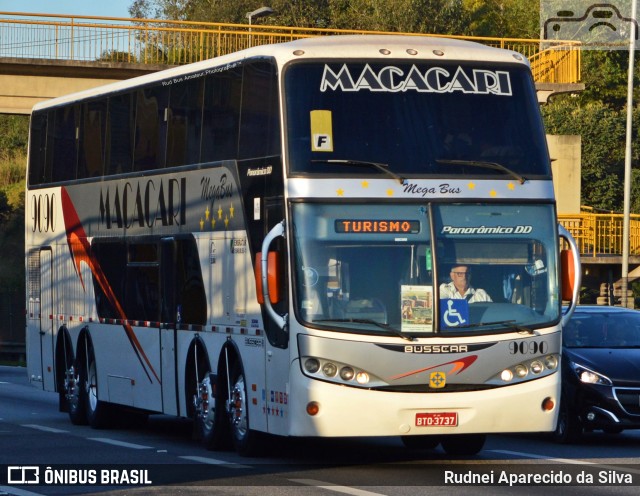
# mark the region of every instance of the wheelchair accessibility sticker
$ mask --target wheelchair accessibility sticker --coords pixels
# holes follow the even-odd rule
[[[561,2],[554,0],[540,0],[540,24],[544,40],[568,40],[581,42],[580,49],[628,49],[631,39],[635,40],[635,48],[638,49],[638,22],[633,16],[633,3],[639,0],[618,0],[598,2],[591,0],[565,0]]]
[[[440,312],[441,322],[444,327],[454,327],[468,325],[469,321],[469,302],[465,299],[442,299],[440,302]]]

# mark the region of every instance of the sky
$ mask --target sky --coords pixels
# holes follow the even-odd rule
[[[133,3],[133,0],[0,0],[0,12],[48,13],[53,14],[76,15],[110,17],[130,17],[128,10],[129,6]]]

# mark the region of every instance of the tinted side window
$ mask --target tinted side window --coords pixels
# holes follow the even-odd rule
[[[87,102],[82,105],[82,128],[80,134],[80,142],[78,172],[78,178],[98,177],[102,175],[103,169],[105,146],[106,121],[107,117],[107,104],[106,100]]]
[[[34,113],[31,118],[30,127],[29,160],[29,175],[28,180],[30,185],[37,185],[43,183],[45,179],[46,142],[47,138],[47,113]]]
[[[266,60],[245,65],[243,74],[242,107],[238,159],[275,155],[279,153],[280,145],[279,136],[278,99],[276,73],[274,65]]]
[[[240,107],[242,83],[242,68],[237,68],[207,76],[205,82],[205,95],[203,121],[202,158],[203,162],[236,158],[238,143],[238,129],[240,118]]]
[[[135,107],[133,94],[120,94],[109,98],[107,138],[107,147],[108,145],[106,164],[107,169],[105,173],[108,175],[130,172],[132,168],[133,152],[133,134],[134,130],[133,121]]]
[[[61,107],[54,110],[53,132],[52,161],[53,166],[51,178],[53,182],[72,180],[76,178],[77,161],[78,156],[77,147],[77,133],[79,128],[80,112],[79,106],[73,106],[71,107]]]
[[[166,163],[167,167],[198,163],[200,162],[200,151],[202,131],[202,118],[204,91],[204,78],[198,78],[189,81],[171,86],[168,116],[167,159]]]
[[[165,112],[168,102],[168,88],[159,87],[139,89],[136,93],[135,138],[134,157],[134,170],[141,171],[156,169],[164,167],[164,159],[166,140],[166,131]]]

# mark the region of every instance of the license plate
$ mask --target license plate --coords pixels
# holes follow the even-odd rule
[[[454,427],[458,425],[458,417],[457,412],[442,412],[438,413],[416,413],[415,424],[418,427]]]

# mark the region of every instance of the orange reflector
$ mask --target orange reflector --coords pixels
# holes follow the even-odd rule
[[[543,401],[541,406],[543,411],[549,411],[553,410],[555,406],[555,402],[552,398],[546,397]]]
[[[316,402],[309,402],[306,407],[307,412],[310,416],[314,416],[318,414],[319,412],[319,404]]]

